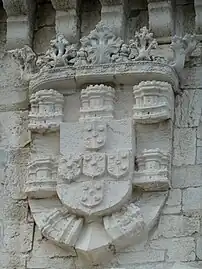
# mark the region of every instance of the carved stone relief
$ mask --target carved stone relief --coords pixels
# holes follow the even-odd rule
[[[57,76],[61,77],[61,68],[66,66],[68,74],[68,79],[70,80],[74,79],[79,82],[83,74],[93,76],[99,71],[99,77],[104,72],[109,78],[109,75],[114,76],[118,72],[122,74],[124,70],[133,74],[133,70],[137,65],[145,63],[148,67],[149,62],[158,65],[160,70],[170,67],[175,74],[175,70],[181,79],[181,73],[185,63],[195,48],[197,43],[195,36],[189,35],[185,35],[185,37],[173,37],[171,47],[173,51],[173,57],[172,61],[163,57],[153,55],[152,51],[157,48],[157,42],[152,33],[150,33],[146,27],[141,28],[138,32],[136,32],[133,40],[130,40],[129,44],[125,44],[123,40],[114,34],[113,30],[102,22],[100,22],[92,32],[87,36],[83,37],[80,41],[81,45],[80,48],[76,45],[69,42],[63,34],[57,34],[56,39],[50,42],[50,47],[44,55],[34,57],[34,53],[31,49],[27,47],[13,51],[10,53],[18,63],[23,73],[22,77],[32,83],[37,79],[35,78],[45,79],[50,73],[52,77],[54,72]],[[97,79],[96,82],[103,83],[103,80]],[[163,74],[166,75],[167,71]]]
[[[12,52],[13,57],[19,59],[23,77],[30,78],[30,89],[33,93],[30,99],[31,107],[29,128],[33,132],[42,133],[45,137],[48,132],[59,132],[61,137],[55,136],[59,146],[56,151],[61,153],[52,156],[39,154],[38,159],[31,160],[26,188],[30,206],[34,218],[43,235],[50,239],[63,248],[75,249],[77,254],[84,260],[91,264],[99,264],[112,258],[115,251],[119,250],[135,242],[140,243],[155,225],[164,205],[170,185],[170,153],[172,149],[171,144],[167,145],[167,149],[158,148],[149,147],[137,155],[136,125],[157,124],[163,121],[172,124],[174,108],[174,93],[177,89],[179,84],[179,75],[184,65],[185,59],[195,47],[196,43],[193,37],[187,36],[183,39],[175,38],[172,45],[174,52],[175,60],[172,66],[167,59],[152,56],[152,50],[156,48],[157,43],[152,34],[144,27],[136,33],[134,39],[127,44],[114,34],[112,30],[103,23],[99,23],[89,36],[82,38],[80,49],[69,43],[63,35],[57,35],[55,40],[51,41],[51,47],[46,55],[41,56],[37,59],[33,56],[31,64],[26,53],[27,49]],[[125,84],[134,90],[134,98],[133,115],[117,120],[114,112],[116,104],[116,88],[121,84]],[[68,99],[69,88],[82,89],[80,96],[81,103],[79,120],[75,122],[63,122],[63,111],[64,101],[63,96],[60,92],[61,86]],[[137,188],[142,195],[137,196]],[[180,48],[180,55],[176,52]],[[150,196],[148,201],[148,192]]]
[[[51,89],[49,90],[43,90],[39,92],[37,92],[30,97],[31,110],[29,114],[29,123],[28,128],[33,132],[37,132],[41,133],[46,132],[52,132],[59,129],[60,122],[64,121],[63,120],[63,104],[64,100],[62,95],[56,91],[55,91]]]
[[[170,187],[169,178],[169,159],[167,155],[160,151],[160,149],[151,149],[149,150],[145,150],[142,154],[142,156],[138,156],[137,159],[138,171],[135,171],[133,183],[135,184],[133,185],[143,188],[145,191],[150,190],[148,191],[155,190],[166,190]]]
[[[96,118],[113,118],[114,103],[115,95],[115,91],[112,87],[101,84],[102,85],[93,85],[89,86],[85,89],[82,89],[81,94],[81,104],[80,113],[81,115],[80,120],[84,120],[86,119],[95,117]]]
[[[158,81],[144,81],[133,87],[133,91],[135,102],[133,109],[133,117],[135,122],[148,123],[155,123],[169,119],[173,119],[174,105],[174,96],[173,92],[172,87],[169,83]]]
[[[134,172],[135,152],[135,134],[133,128],[133,122],[131,118],[117,120],[107,114],[103,113],[101,118],[90,114],[85,120],[72,123],[66,122],[60,123],[60,156],[58,162],[51,158],[43,158],[31,161],[29,168],[29,177],[26,184],[26,191],[28,195],[31,209],[36,222],[44,236],[57,243],[62,247],[75,248],[78,254],[87,262],[93,264],[101,263],[104,255],[107,262],[113,255],[112,246],[114,250],[119,250],[135,241],[140,242],[153,226],[150,225],[151,221],[144,217],[144,198],[137,203],[133,202],[133,186],[143,187],[144,190],[167,190],[169,186],[167,159],[159,150],[149,150],[144,152],[142,157],[137,160],[140,167],[138,173]],[[106,92],[100,91],[100,87],[115,95],[115,89],[102,85],[95,85],[95,87],[89,85],[86,89],[93,89],[97,102],[93,102],[93,106],[98,103],[98,108],[102,107],[102,111],[108,110],[103,101]],[[166,199],[165,193],[159,193],[159,205],[152,208],[156,219]],[[54,94],[55,104],[57,104],[56,95],[61,102],[62,96],[51,89],[48,96],[51,101],[50,94]],[[50,91],[42,90],[32,96],[43,96]],[[42,108],[46,107],[47,98],[43,98],[39,100]],[[35,198],[44,198],[39,210],[38,206],[39,201]],[[155,187],[162,181],[163,188]],[[93,235],[89,242],[89,234]],[[110,111],[113,113],[113,106]],[[52,196],[52,201],[48,200]],[[49,127],[54,130],[53,126]]]

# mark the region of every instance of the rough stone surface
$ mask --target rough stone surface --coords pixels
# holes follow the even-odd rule
[[[166,250],[166,252],[165,257],[166,261],[176,261],[178,260],[187,262],[188,261],[194,261],[196,257],[195,252],[195,242],[194,238],[190,237],[185,237],[187,238],[179,238],[165,239],[155,240],[152,242],[151,243],[151,247],[154,249],[162,249]]]
[[[181,212],[182,204],[182,193],[180,189],[173,189],[169,191],[169,195],[168,199],[164,208],[164,214],[179,214]]]
[[[174,133],[173,152],[173,164],[177,166],[193,164],[195,164],[196,154],[196,129],[194,128],[185,128],[179,129],[181,128],[176,128],[175,130],[174,128]]]
[[[200,229],[200,222],[199,218],[195,217],[191,218],[183,216],[173,215],[165,215],[160,218],[160,219],[157,231],[155,236],[158,238],[159,237],[171,238],[175,237],[190,236],[196,233],[199,233]]]
[[[181,188],[194,187],[198,187],[202,186],[202,177],[201,179],[202,171],[202,166],[200,165],[190,165],[184,166],[184,165],[179,167],[177,166],[173,166],[172,175],[172,187],[175,188]]]
[[[202,192],[201,194],[202,187],[197,187],[199,188],[188,188],[184,190],[183,191],[183,196],[182,200],[183,206],[183,212],[188,213],[188,214],[195,213],[201,215],[201,204]]]

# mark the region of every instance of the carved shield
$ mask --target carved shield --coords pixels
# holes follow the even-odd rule
[[[58,171],[58,175],[60,180],[67,181],[68,185],[69,184],[81,175],[82,162],[82,158],[81,155],[77,155],[70,154],[70,155],[66,157],[62,156],[59,162]]]
[[[96,206],[100,204],[102,202],[104,193],[104,182],[98,182],[92,181],[94,182],[87,182],[83,183],[82,188],[82,194],[80,200],[80,201],[83,206],[91,208]]]
[[[103,147],[106,141],[106,133],[107,131],[106,124],[101,122],[102,121],[95,121],[91,123],[89,123],[85,126],[84,133],[84,146],[88,149],[93,149],[91,150],[99,149]]]
[[[101,176],[104,174],[106,167],[105,154],[103,153],[91,153],[89,154],[85,154],[83,158],[83,174],[92,178],[99,176]]]
[[[111,177],[119,178],[123,177],[127,175],[129,171],[130,157],[129,151],[118,151],[114,153],[112,153],[107,155],[107,168],[109,175],[113,176]]]

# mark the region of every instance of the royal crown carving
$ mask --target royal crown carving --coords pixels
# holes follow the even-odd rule
[[[61,72],[62,67],[67,69],[68,76],[63,77],[63,79],[70,80],[75,79],[76,82],[80,83],[84,76],[94,76],[98,72],[101,76],[103,72],[108,76],[108,82],[114,82],[113,75],[111,78],[111,74],[119,76],[124,72],[137,73],[136,67],[139,71],[142,67],[144,73],[144,62],[148,68],[148,62],[152,62],[152,66],[158,66],[158,73],[161,72],[165,77],[165,81],[170,82],[169,76],[175,76],[176,71],[179,77],[185,62],[195,48],[197,43],[194,35],[187,35],[183,38],[175,36],[172,42],[171,47],[173,51],[173,59],[169,60],[161,56],[157,56],[153,51],[157,49],[157,42],[152,33],[150,33],[146,27],[141,28],[140,31],[135,33],[134,39],[129,41],[129,44],[125,44],[121,38],[116,36],[111,28],[100,22],[92,32],[87,36],[83,37],[80,41],[80,47],[76,44],[72,44],[65,38],[63,34],[58,33],[55,39],[50,41],[50,47],[45,54],[37,57],[31,49],[27,47],[10,52],[16,61],[17,60],[20,66],[23,78],[27,80],[31,83],[40,85],[43,80],[46,84],[49,74],[52,78],[54,73]],[[152,70],[147,68],[147,72],[152,72]],[[97,75],[93,83],[97,82]],[[157,80],[154,75],[152,80]],[[64,76],[60,74],[59,77]],[[32,54],[31,59],[29,56]]]

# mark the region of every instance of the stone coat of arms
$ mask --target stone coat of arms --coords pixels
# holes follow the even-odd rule
[[[76,49],[61,35],[57,35],[56,40],[52,41],[51,51],[38,58],[31,49],[26,47],[12,52],[13,57],[19,61],[22,74],[30,83],[30,90],[33,94],[30,99],[31,109],[29,116],[29,130],[39,135],[33,136],[33,143],[37,152],[31,154],[25,191],[29,200],[29,205],[35,221],[43,235],[63,248],[69,249],[87,260],[92,265],[97,265],[117,253],[120,249],[139,242],[156,224],[166,200],[169,187],[170,161],[168,156],[171,151],[172,145],[171,140],[166,138],[172,131],[174,104],[174,92],[179,84],[177,73],[184,64],[185,57],[194,45],[188,46],[188,40],[193,41],[192,36],[187,36],[183,39],[174,39],[172,43],[177,61],[175,65],[170,65],[159,57],[151,54],[151,50],[157,46],[152,34],[144,27],[138,32],[128,45],[115,35],[112,29],[100,22],[90,34],[80,40],[81,45],[80,49]],[[80,117],[71,122],[64,122],[64,108],[66,104],[60,88],[68,99],[67,90],[75,90],[84,84],[89,85],[81,91],[81,102]],[[117,90],[123,92],[119,85],[127,85],[127,89],[133,89],[134,103],[131,107],[117,105],[116,98]],[[163,138],[166,133],[165,148],[157,140]],[[155,124],[159,126],[154,128],[150,126],[151,134],[145,126]],[[185,51],[184,55],[177,53],[180,46]],[[153,96],[145,106],[145,100],[148,100],[148,94]],[[70,114],[75,112],[75,108],[69,110]],[[125,112],[119,114],[120,107]]]
[[[106,143],[110,144],[111,141],[117,140],[117,135],[121,141],[120,135],[123,139],[129,135],[127,135],[128,131],[132,133],[132,125],[126,120],[125,125],[127,128],[123,129],[121,134],[111,133],[107,130],[110,130],[110,123],[106,124],[101,121],[96,120],[86,124],[78,123],[81,132],[80,137],[80,143],[75,144],[75,156],[79,155],[81,158],[75,157],[73,153],[69,154],[68,151],[62,150],[61,160],[59,164],[58,172],[63,176],[63,180],[57,183],[57,193],[63,203],[72,211],[79,210],[80,214],[87,216],[103,216],[112,210],[120,209],[121,207],[130,196],[132,191],[132,172],[134,160],[132,141],[127,145],[128,148],[121,149],[117,143],[118,150],[115,148],[109,152],[105,146]],[[61,141],[64,137],[63,132],[67,133],[69,129],[72,133],[74,127],[76,132],[79,128],[77,125],[71,126],[63,124],[64,127],[61,131]],[[76,153],[80,150],[77,145],[82,145],[83,152]],[[67,144],[69,140],[61,142]],[[89,137],[86,136],[86,132],[89,132]],[[86,147],[86,141],[90,142]],[[102,140],[102,143],[97,143]]]

